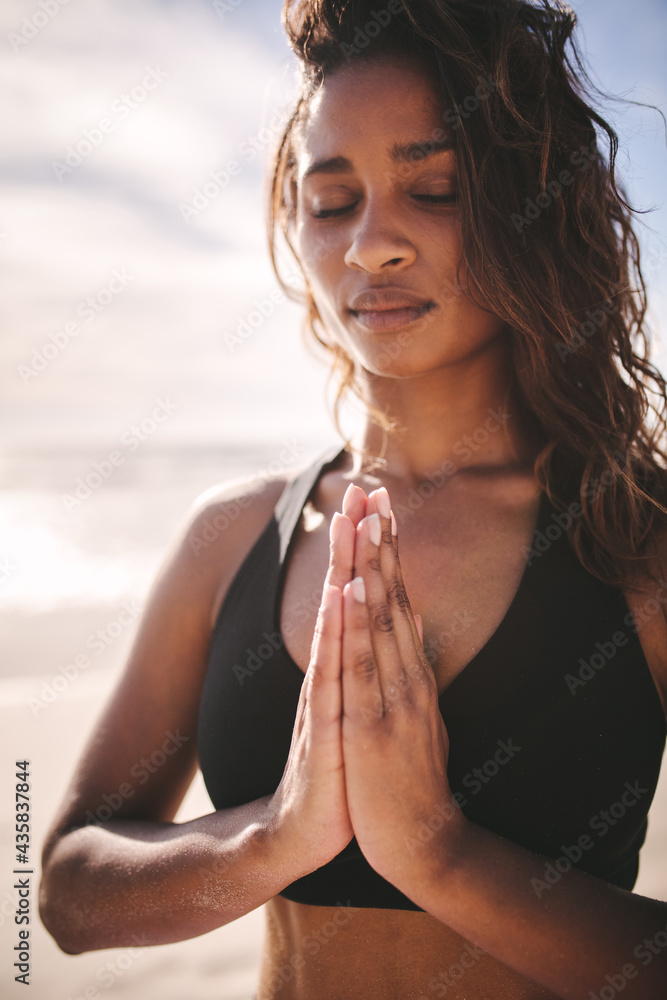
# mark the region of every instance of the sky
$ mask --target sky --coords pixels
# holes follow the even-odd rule
[[[0,417],[6,428],[4,452],[62,453],[83,448],[104,456],[137,426],[150,425],[155,408],[167,413],[144,443],[149,448],[220,446],[287,439],[295,433],[314,445],[336,440],[325,391],[326,369],[301,346],[301,308],[282,299],[268,262],[263,225],[264,162],[293,90],[293,65],[280,26],[278,0],[84,0],[30,2],[4,0],[0,14],[0,82],[5,98],[0,107],[0,281],[5,351],[0,398]],[[667,107],[664,49],[667,38],[666,0],[575,0],[581,39],[597,81],[617,95]],[[620,171],[635,206],[650,209],[641,230],[655,326],[664,317],[667,233],[667,141],[657,112],[627,104],[608,109],[621,137]],[[666,368],[667,354],[657,342],[657,361]]]

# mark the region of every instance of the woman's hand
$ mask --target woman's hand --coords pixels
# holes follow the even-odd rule
[[[310,660],[301,689],[288,759],[281,781],[272,799],[270,811],[272,828],[309,872],[328,862],[343,850],[354,835],[347,805],[341,732],[342,700],[341,680],[343,589],[352,580],[356,526],[365,514],[367,496],[361,488],[352,485],[346,493],[343,505],[344,515],[335,513],[330,528],[330,559],[312,645]]]
[[[343,586],[342,686],[344,711],[342,732],[347,805],[355,836],[364,855],[376,871],[408,895],[432,875],[435,866],[445,865],[448,852],[462,832],[466,820],[454,805],[447,778],[448,738],[439,707],[437,685],[403,583],[388,494],[383,488],[369,495],[365,516],[355,528],[354,579]],[[418,837],[424,823],[434,835],[424,842]],[[346,552],[352,524],[343,536]]]

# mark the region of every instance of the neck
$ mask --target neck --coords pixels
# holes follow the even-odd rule
[[[364,399],[397,422],[397,431],[386,433],[368,419],[352,441],[355,452],[352,476],[367,470],[375,472],[383,481],[392,479],[411,485],[432,477],[438,470],[448,476],[465,471],[483,474],[517,471],[531,465],[543,441],[536,418],[523,406],[513,378],[506,349],[499,360],[495,352],[485,352],[461,365],[452,365],[414,377],[392,378],[377,376],[363,370],[361,383]]]

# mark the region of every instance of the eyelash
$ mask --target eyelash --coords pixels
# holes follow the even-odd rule
[[[457,201],[457,195],[413,195],[414,198],[430,204],[437,204],[442,205],[447,204],[451,204]],[[317,213],[313,213],[313,217],[317,219],[325,219],[340,216],[354,209],[359,202],[353,204],[334,209],[326,209]]]

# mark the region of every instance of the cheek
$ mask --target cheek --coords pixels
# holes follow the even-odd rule
[[[339,277],[344,265],[344,257],[346,246],[344,235],[339,228],[315,227],[305,224],[297,227],[294,246],[309,284],[313,290],[334,291],[330,284]]]

